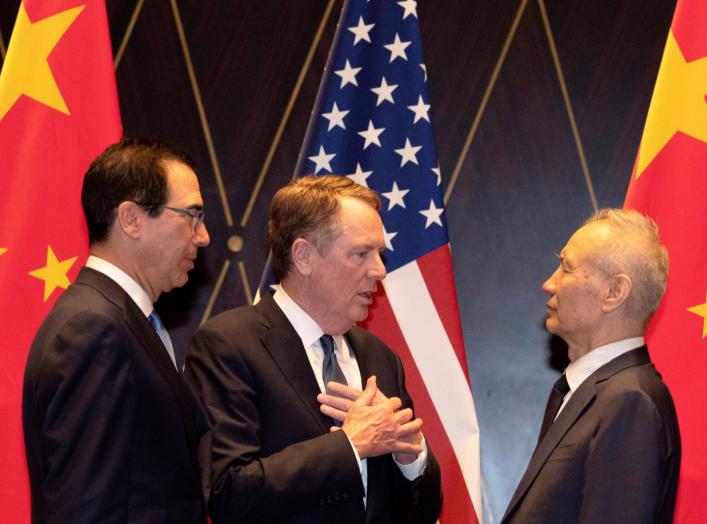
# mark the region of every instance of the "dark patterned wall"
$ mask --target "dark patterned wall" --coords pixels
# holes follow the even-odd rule
[[[545,299],[539,287],[555,266],[554,253],[595,206],[621,206],[675,3],[671,0],[620,1],[614,0],[427,0],[418,9],[424,39],[433,121],[447,197],[447,213],[473,390],[481,429],[482,465],[486,486],[486,522],[498,522],[532,451],[549,389],[563,363],[563,344],[549,338],[543,328]],[[158,306],[176,342],[183,349],[202,318],[250,301],[267,255],[263,226],[270,197],[291,177],[342,2],[321,0],[216,0],[107,0],[124,131],[127,135],[159,137],[190,152],[197,162],[212,243],[204,252],[188,286],[162,298]],[[20,1],[4,0],[0,5],[0,59],[7,44]]]

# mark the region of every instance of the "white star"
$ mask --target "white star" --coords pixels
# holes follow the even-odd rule
[[[322,169],[326,169],[331,174],[332,170],[330,162],[336,155],[335,153],[327,154],[322,145],[320,147],[318,155],[308,157],[308,159],[316,164],[315,173],[316,174]]]
[[[418,3],[414,0],[405,0],[397,2],[400,6],[404,8],[403,20],[407,18],[411,13],[416,19],[417,17],[416,8]]]
[[[376,24],[370,24],[366,25],[362,17],[359,17],[358,25],[347,28],[355,35],[354,46],[363,39],[371,44],[371,41],[369,33]]]
[[[399,233],[395,232],[387,232],[384,226],[384,232],[386,248],[387,249],[391,250],[389,251],[394,251],[394,249],[392,245],[392,240]]]
[[[437,178],[437,184],[435,185],[439,186],[441,183],[441,172],[439,164],[435,168],[431,168],[432,172],[436,174]]]
[[[377,87],[371,88],[371,91],[375,93],[378,96],[376,106],[378,106],[384,101],[388,101],[394,103],[392,93],[398,86],[397,84],[389,85],[387,83],[385,77],[382,77],[381,84]]]
[[[411,41],[404,42],[400,40],[398,33],[396,32],[394,42],[390,44],[383,46],[391,52],[390,62],[392,63],[395,59],[399,57],[407,61],[407,56],[405,50],[410,44],[411,46]]]
[[[369,120],[368,130],[358,132],[358,134],[364,138],[365,140],[363,148],[365,150],[370,144],[374,144],[381,147],[381,145],[379,138],[380,134],[386,129],[384,128],[375,129],[371,120]]]
[[[413,123],[417,123],[421,118],[429,122],[430,122],[429,114],[428,113],[431,106],[429,104],[425,104],[420,94],[417,104],[413,105],[407,106],[409,110],[413,111],[415,114]]]
[[[389,201],[388,210],[390,210],[397,205],[402,206],[400,207],[405,208],[404,197],[411,190],[407,189],[403,190],[399,189],[396,182],[394,182],[391,191],[382,193]]]
[[[427,82],[427,71],[426,66],[423,62],[422,64],[419,64],[420,68],[423,70],[424,74],[424,81]]]
[[[341,129],[346,129],[344,122],[344,117],[351,111],[340,111],[337,106],[336,102],[334,102],[331,112],[327,113],[322,113],[322,116],[328,120],[329,120],[328,131],[337,126],[343,128]]]
[[[363,171],[363,170],[358,162],[356,165],[356,172],[351,174],[345,175],[350,179],[362,186],[368,187],[367,180],[373,173],[372,171]]]
[[[334,71],[336,72],[334,73],[342,78],[340,89],[344,87],[348,84],[353,84],[354,86],[358,86],[356,75],[361,71],[361,67],[356,68],[352,68],[348,60],[346,61],[344,69]]]
[[[423,147],[421,146],[412,146],[408,138],[406,138],[405,146],[401,148],[394,151],[401,156],[401,168],[408,162],[412,162],[417,165],[419,165],[416,156],[417,152]]]
[[[442,227],[442,223],[440,217],[443,212],[444,212],[444,208],[436,208],[433,200],[431,198],[430,204],[430,208],[426,210],[421,210],[418,212],[427,218],[425,228],[426,229],[433,223],[435,223]]]

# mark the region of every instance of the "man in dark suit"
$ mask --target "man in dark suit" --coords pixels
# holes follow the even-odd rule
[[[422,435],[420,419],[414,419],[400,358],[375,337],[354,324],[366,318],[378,282],[387,274],[380,257],[386,243],[376,193],[341,176],[303,177],[278,192],[272,201],[268,230],[274,270],[281,282],[273,296],[268,295],[256,305],[228,311],[207,322],[193,337],[185,371],[212,417],[212,459],[209,510],[214,523],[249,522],[327,524],[376,522],[385,523],[435,523],[441,507],[440,470]],[[344,396],[323,394],[331,387]]]
[[[206,523],[206,513],[197,454],[199,437],[209,428],[206,414],[180,374],[170,340],[152,306],[160,294],[185,284],[200,247],[208,244],[209,237],[203,222],[203,204],[196,176],[185,155],[155,142],[124,140],[108,148],[93,163],[85,176],[81,197],[89,231],[90,257],[74,283],[60,298],[38,331],[29,354],[24,379],[23,420],[32,499],[33,523]]]
[[[660,239],[657,227],[650,219],[635,211],[605,209],[594,214],[570,239],[561,253],[559,267],[542,287],[549,295],[546,325],[550,332],[563,338],[568,345],[569,365],[551,393],[536,449],[503,518],[503,523],[671,523],[675,501],[681,453],[679,428],[671,395],[652,363],[643,339],[646,323],[654,312],[664,292],[668,266],[668,254]]]

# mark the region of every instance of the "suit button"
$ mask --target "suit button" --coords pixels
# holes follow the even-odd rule
[[[324,498],[321,498],[320,501],[320,507],[324,507],[325,506],[325,502]]]
[[[337,502],[339,502],[341,498],[339,493],[337,492],[335,492],[334,495],[334,500]]]

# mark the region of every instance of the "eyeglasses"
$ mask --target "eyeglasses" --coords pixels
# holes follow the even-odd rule
[[[184,216],[188,216],[192,218],[193,229],[196,233],[203,222],[205,217],[205,210],[201,209],[194,209],[178,208],[167,206],[163,206],[164,209],[170,210]]]

